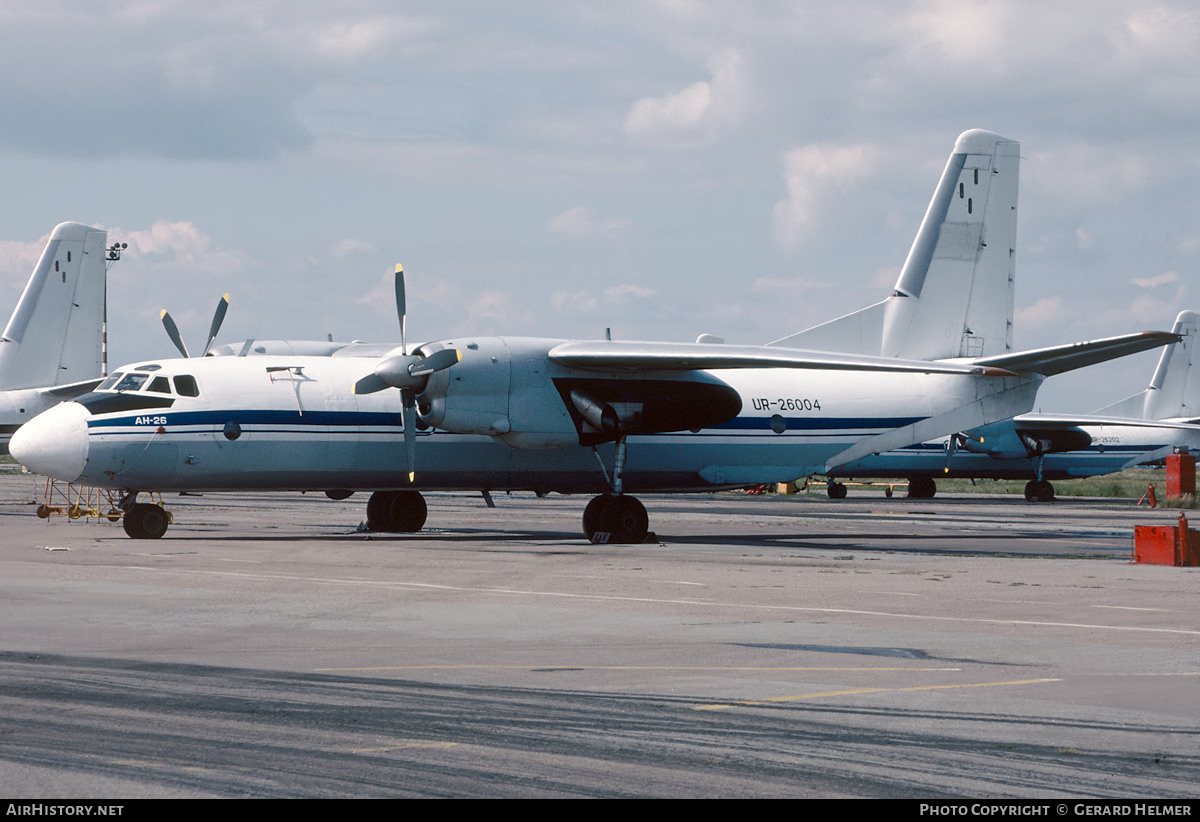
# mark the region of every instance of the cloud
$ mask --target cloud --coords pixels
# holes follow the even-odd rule
[[[656,290],[633,284],[623,284],[605,289],[604,294],[606,301],[610,303],[619,303],[639,299],[649,299],[657,294]]]
[[[570,292],[559,290],[552,295],[552,304],[556,313],[563,314],[591,314],[597,307],[600,301],[589,291]]]
[[[1071,314],[1062,298],[1058,296],[1040,299],[1032,305],[1016,309],[1014,313],[1014,327],[1023,331],[1062,326],[1069,320]]]
[[[566,210],[552,219],[549,224],[550,230],[578,239],[586,239],[616,236],[625,231],[630,225],[629,221],[620,219],[603,220],[598,218],[586,207],[578,206]]]
[[[832,285],[830,282],[813,280],[802,277],[779,278],[775,277],[759,277],[750,286],[750,292],[787,297],[793,297],[810,293],[815,290],[828,288]]]
[[[712,80],[695,82],[678,91],[658,97],[642,97],[631,106],[623,125],[623,132],[628,136],[643,142],[672,146],[702,144],[710,141],[724,130],[736,125],[742,106],[741,102],[744,86],[739,53],[727,50],[708,61]]]
[[[237,3],[112,2],[55,4],[53,15],[34,7],[6,9],[0,31],[0,69],[10,82],[4,94],[5,116],[0,122],[0,144],[35,154],[78,157],[151,156],[164,158],[262,159],[309,147],[313,138],[301,108],[317,89],[333,84],[431,27],[420,19],[393,12],[365,13],[351,4]]]
[[[219,274],[225,276],[236,273],[247,265],[247,257],[242,253],[218,248],[212,238],[191,222],[158,220],[148,230],[115,231],[110,233],[120,235],[129,246],[125,254],[150,265],[170,265],[175,268],[185,268],[193,273]]]
[[[336,243],[332,250],[332,256],[336,258],[343,258],[374,253],[378,252],[378,248],[372,243],[354,238],[347,238]]]
[[[822,206],[830,196],[836,194],[844,197],[846,189],[872,172],[875,161],[875,151],[866,144],[813,144],[788,151],[783,159],[787,198],[776,203],[774,210],[775,237],[778,243],[786,249],[796,248],[819,219]]]
[[[1170,271],[1156,276],[1143,278],[1135,278],[1131,280],[1131,283],[1140,287],[1149,289],[1165,284],[1179,282],[1180,278],[1176,272]]]

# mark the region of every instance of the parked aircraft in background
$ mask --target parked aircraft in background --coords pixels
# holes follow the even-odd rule
[[[877,313],[882,336],[896,343],[881,355],[796,349],[787,339],[768,346],[560,340],[517,337],[462,337],[409,347],[404,338],[405,298],[401,272],[395,284],[402,345],[389,351],[352,344],[315,358],[277,354],[147,361],[118,370],[92,394],[55,407],[23,427],[12,440],[13,455],[32,470],[58,479],[124,490],[125,529],[133,537],[159,537],[166,531],[168,518],[160,506],[135,502],[140,491],[203,490],[323,490],[336,498],[371,489],[366,515],[372,531],[417,531],[427,516],[421,489],[526,490],[597,494],[583,510],[583,533],[595,541],[640,542],[648,532],[647,510],[631,493],[716,490],[827,472],[865,457],[1027,413],[1043,377],[1168,343],[1178,337],[1157,331],[1022,353],[990,349],[959,329],[953,352],[934,352],[923,333],[933,301],[922,303],[921,282],[937,280],[945,260],[991,258],[991,235],[977,211],[992,189],[1008,186],[997,160],[1017,144],[985,131],[962,135],[939,188],[940,216],[927,216],[900,279],[910,290]],[[925,226],[934,218],[945,224],[931,239]]]
[[[892,295],[877,304],[773,343],[810,349],[936,360],[1008,352],[1012,348],[1019,157],[1019,143],[976,129],[959,137]],[[1031,501],[1049,501],[1055,494],[1050,481],[1109,473],[1160,458],[1178,448],[1200,448],[1200,431],[1186,422],[1199,414],[1200,397],[1187,397],[1188,372],[1195,335],[1194,313],[1181,313],[1174,329],[1184,340],[1165,351],[1147,394],[1147,407],[1105,408],[1093,415],[1028,414],[982,428],[872,456],[827,471],[829,496],[842,499],[847,489],[839,479],[907,479],[910,497],[927,498],[936,494],[936,477],[1029,479],[1024,495]]]
[[[0,338],[0,454],[8,453],[9,439],[21,424],[61,401],[91,391],[102,380],[106,269],[108,261],[119,257],[119,248],[106,248],[107,231],[67,221],[55,228]]]
[[[932,497],[936,491],[935,477],[960,478],[1029,479],[1024,492],[1028,501],[1053,501],[1055,492],[1050,480],[1064,480],[1107,474],[1160,459],[1179,450],[1200,451],[1200,380],[1191,373],[1196,351],[1200,314],[1188,310],[1179,314],[1172,331],[1182,339],[1165,348],[1146,391],[1087,415],[1029,414],[954,435],[939,441],[926,442],[870,456],[827,473],[832,478],[909,478],[909,497]],[[845,485],[831,480],[830,496],[845,497]]]

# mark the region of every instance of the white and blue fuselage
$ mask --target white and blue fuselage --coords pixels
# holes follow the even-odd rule
[[[373,357],[259,357],[162,360],[123,368],[92,394],[56,407],[22,428],[13,441],[14,455],[32,470],[61,479],[118,490],[261,490],[471,489],[601,493],[611,486],[615,448],[582,420],[571,399],[581,393],[634,415],[649,433],[629,435],[623,478],[625,491],[657,492],[703,490],[787,480],[818,471],[856,442],[965,408],[974,425],[984,404],[992,420],[1029,410],[1039,378],[972,374],[873,372],[787,368],[735,368],[700,371],[628,371],[566,366],[547,355],[561,340],[482,338],[451,343],[464,353],[462,362],[433,376],[420,397],[414,481],[409,482],[399,390],[354,395],[354,383],[377,364]],[[945,432],[967,426],[948,418]]]

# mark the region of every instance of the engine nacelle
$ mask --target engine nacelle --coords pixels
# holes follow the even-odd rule
[[[459,363],[431,375],[417,402],[421,423],[453,433],[495,436],[514,448],[536,449],[598,444],[624,436],[704,429],[736,417],[743,405],[736,390],[714,376],[696,372],[622,373],[564,367],[549,360],[548,352],[562,341],[525,338],[480,338],[462,342],[448,340],[422,346],[421,350],[428,355],[442,348],[456,348],[464,355]]]

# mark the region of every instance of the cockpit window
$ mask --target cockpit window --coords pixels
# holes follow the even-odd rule
[[[99,385],[96,390],[107,390],[112,389],[115,384],[123,377],[123,372],[114,372]]]
[[[156,376],[151,382],[146,390],[149,391],[163,393],[170,393],[171,390],[169,381],[166,376]]]
[[[181,396],[192,397],[196,397],[199,393],[197,384],[193,375],[177,375],[174,378],[176,392]]]
[[[130,373],[123,378],[114,386],[114,390],[119,392],[128,391],[138,391],[148,378],[148,374]]]

